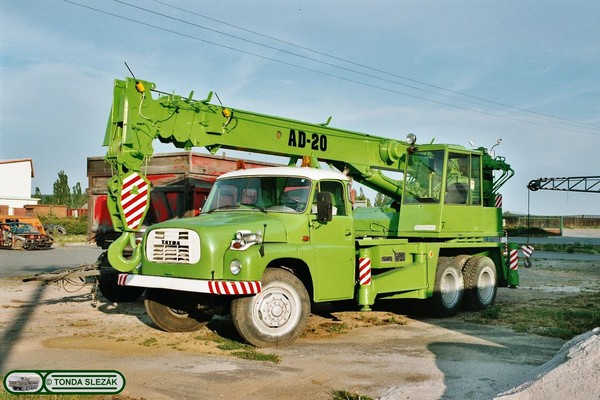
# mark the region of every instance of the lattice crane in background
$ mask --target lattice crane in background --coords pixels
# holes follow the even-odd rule
[[[574,192],[591,192],[600,193],[600,176],[581,176],[579,177],[568,177],[546,178],[541,178],[534,180],[532,180],[528,183],[527,188],[532,191],[543,190],[571,191]]]

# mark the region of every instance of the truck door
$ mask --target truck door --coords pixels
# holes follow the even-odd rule
[[[355,250],[352,214],[346,192],[342,183],[338,181],[319,181],[317,191],[331,192],[333,200],[332,221],[318,221],[316,214],[316,192],[314,196],[314,204],[310,218],[310,239],[314,250],[316,271],[316,277],[314,285],[315,301],[321,301],[354,298],[355,266]]]

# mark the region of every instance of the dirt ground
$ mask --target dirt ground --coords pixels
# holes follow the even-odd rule
[[[536,368],[552,359],[564,344],[564,340],[516,332],[505,327],[480,325],[466,318],[434,319],[411,315],[402,304],[387,304],[384,310],[362,313],[326,306],[314,311],[305,334],[297,342],[286,348],[256,350],[240,344],[228,318],[216,318],[205,328],[197,332],[176,334],[163,332],[155,328],[146,315],[142,302],[114,304],[99,296],[97,305],[93,308],[89,286],[74,294],[35,282],[23,283],[17,278],[2,278],[0,282],[2,349],[0,357],[0,371],[4,374],[12,370],[91,369],[108,369],[121,371],[126,379],[125,396],[148,399],[194,399],[199,398],[250,399],[332,399],[335,389],[379,399],[474,399],[491,398],[518,385]],[[497,300],[498,304],[561,301],[576,292],[600,290],[600,261],[539,260],[532,269],[522,269],[520,289],[499,288]]]

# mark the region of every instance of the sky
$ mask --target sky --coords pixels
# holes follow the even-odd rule
[[[491,147],[501,138],[495,154],[504,157],[517,174],[502,188],[504,211],[542,215],[600,215],[600,193],[527,191],[527,182],[542,177],[600,176],[600,1],[515,0],[497,1],[376,1],[335,0],[287,1],[101,0],[0,0],[0,159],[33,158],[35,176],[31,185],[50,195],[60,170],[67,174],[71,188],[78,182],[87,188],[86,159],[107,153],[102,143],[112,99],[113,80],[130,76],[125,61],[137,78],[155,82],[159,90],[187,96],[193,90],[197,99],[214,90],[225,105],[245,110],[319,123],[332,116],[331,126],[401,140],[409,133],[417,134],[418,141]],[[227,156],[265,160],[256,154],[226,151]],[[156,145],[155,152],[174,152],[175,147]]]

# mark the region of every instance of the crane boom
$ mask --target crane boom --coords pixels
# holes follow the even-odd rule
[[[530,191],[544,190],[566,191],[579,192],[591,192],[600,193],[600,176],[580,176],[578,177],[567,177],[545,178],[540,178],[535,180],[531,180],[527,186]]]
[[[130,79],[115,81],[113,105],[103,145],[110,147],[105,158],[116,172],[109,184],[109,209],[116,229],[129,230],[122,217],[124,213],[117,205],[124,178],[131,171],[140,171],[144,163],[153,153],[152,142],[156,139],[164,143],[170,143],[179,148],[204,147],[214,154],[220,149],[230,149],[290,157],[290,165],[294,165],[300,159],[309,159],[310,166],[317,167],[319,162],[328,163],[356,181],[393,199],[399,199],[403,191],[403,182],[386,175],[384,171],[404,172],[407,157],[415,148],[414,142],[396,140],[327,126],[329,122],[316,124],[240,110],[210,103],[212,92],[203,100],[192,100],[193,92],[187,97],[156,91],[154,83]],[[491,158],[483,148],[471,151],[482,156],[484,198],[489,199],[514,173],[502,157]],[[497,170],[503,171],[500,179],[494,179],[493,173]],[[433,150],[441,145],[420,145],[419,150],[430,146]],[[152,92],[159,94],[156,99],[152,97]],[[460,150],[467,150],[461,146],[454,146]]]
[[[222,148],[248,151],[290,157],[292,162],[304,157],[329,163],[341,170],[348,169],[351,176],[356,177],[367,185],[392,197],[401,192],[401,183],[378,174],[377,170],[402,171],[404,160],[403,156],[410,143],[329,127],[325,124],[315,124],[261,114],[210,104],[211,92],[206,100],[198,101],[176,95],[163,94],[157,99],[153,99],[150,93],[155,87],[154,83],[130,80],[116,81],[113,108],[104,143],[110,147],[106,158],[118,172],[124,169],[139,170],[145,159],[153,154],[152,141],[156,139],[180,148],[205,147],[213,154]]]

